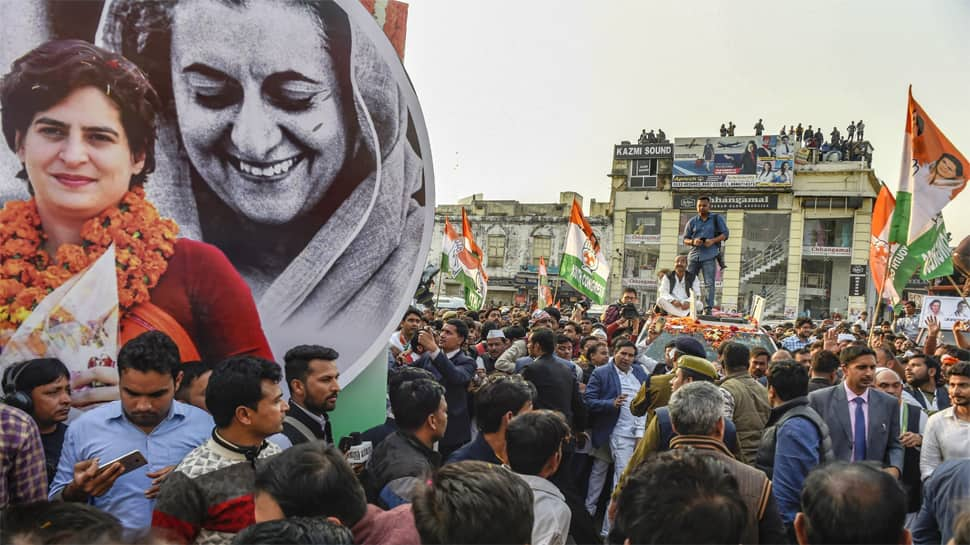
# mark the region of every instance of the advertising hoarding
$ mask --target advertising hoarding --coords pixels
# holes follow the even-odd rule
[[[704,188],[709,189],[732,188],[772,188],[785,189],[791,187],[794,170],[794,145],[787,136],[740,136],[736,137],[676,138],[674,144],[674,159],[672,185],[674,189]]]

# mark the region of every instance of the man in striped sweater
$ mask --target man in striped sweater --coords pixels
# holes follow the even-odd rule
[[[213,370],[206,393],[206,403],[216,425],[211,438],[188,454],[163,483],[153,514],[152,526],[163,531],[173,542],[185,544],[228,545],[235,534],[255,522],[254,498],[256,468],[261,459],[280,453],[280,448],[265,438],[282,431],[284,417],[288,408],[279,385],[282,375],[278,364],[252,356],[240,356],[223,361]]]

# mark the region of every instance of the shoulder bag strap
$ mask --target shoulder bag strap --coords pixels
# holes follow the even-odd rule
[[[145,302],[132,307],[121,320],[119,335],[119,348],[128,341],[147,331],[161,331],[170,337],[178,346],[182,362],[199,361],[201,357],[194,342],[182,326],[167,312],[150,302]]]
[[[318,439],[309,428],[304,424],[295,418],[288,415],[284,418],[284,422],[289,424],[293,426],[300,434],[307,438],[308,441],[314,441]]]

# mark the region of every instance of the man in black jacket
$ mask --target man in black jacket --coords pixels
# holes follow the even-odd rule
[[[438,382],[427,379],[417,379],[402,383],[391,395],[391,404],[399,429],[388,436],[373,452],[367,463],[363,479],[369,501],[391,508],[410,501],[416,484],[427,478],[441,463],[441,455],[433,450],[434,443],[441,440],[449,426],[448,411],[445,389]]]
[[[445,396],[448,407],[448,416],[451,424],[439,444],[439,451],[444,458],[471,440],[471,418],[468,405],[468,386],[476,372],[476,361],[461,352],[469,333],[467,323],[458,319],[450,319],[443,325],[438,345],[432,333],[426,330],[419,332],[418,341],[425,352],[415,365],[429,371],[446,390]]]
[[[534,385],[537,393],[532,406],[537,409],[546,409],[561,412],[571,427],[574,440],[564,445],[562,458],[559,469],[548,479],[562,491],[573,515],[570,532],[579,543],[589,543],[595,541],[595,532],[592,527],[592,520],[584,508],[584,496],[579,493],[575,479],[575,471],[573,465],[573,455],[576,445],[575,438],[587,428],[587,409],[579,390],[578,382],[571,368],[555,357],[556,337],[551,329],[539,328],[532,331],[527,344],[529,353],[536,360],[522,369],[522,376]]]
[[[572,427],[574,434],[580,432],[586,428],[587,414],[586,407],[580,394],[577,380],[572,370],[554,358],[555,336],[551,330],[541,328],[532,332],[528,344],[529,353],[536,360],[523,369],[522,376],[536,387],[537,396],[533,405],[537,409],[547,409],[561,412]]]
[[[337,364],[338,354],[334,349],[316,345],[301,345],[290,349],[284,356],[286,380],[290,390],[290,410],[285,418],[282,433],[289,441],[289,445],[278,444],[283,447],[300,444],[315,440],[324,440],[330,447],[334,445],[330,421],[328,413],[335,409],[340,390]]]

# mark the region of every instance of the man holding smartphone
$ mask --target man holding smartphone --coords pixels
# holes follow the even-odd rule
[[[150,527],[152,508],[162,480],[190,451],[208,438],[213,426],[212,418],[204,410],[173,400],[182,377],[178,347],[168,336],[158,331],[149,331],[128,342],[118,353],[120,400],[108,403],[85,413],[68,427],[56,475],[50,489],[50,498],[88,503],[117,517],[126,528],[140,529]],[[136,467],[119,462],[103,465],[137,450],[147,464]]]

